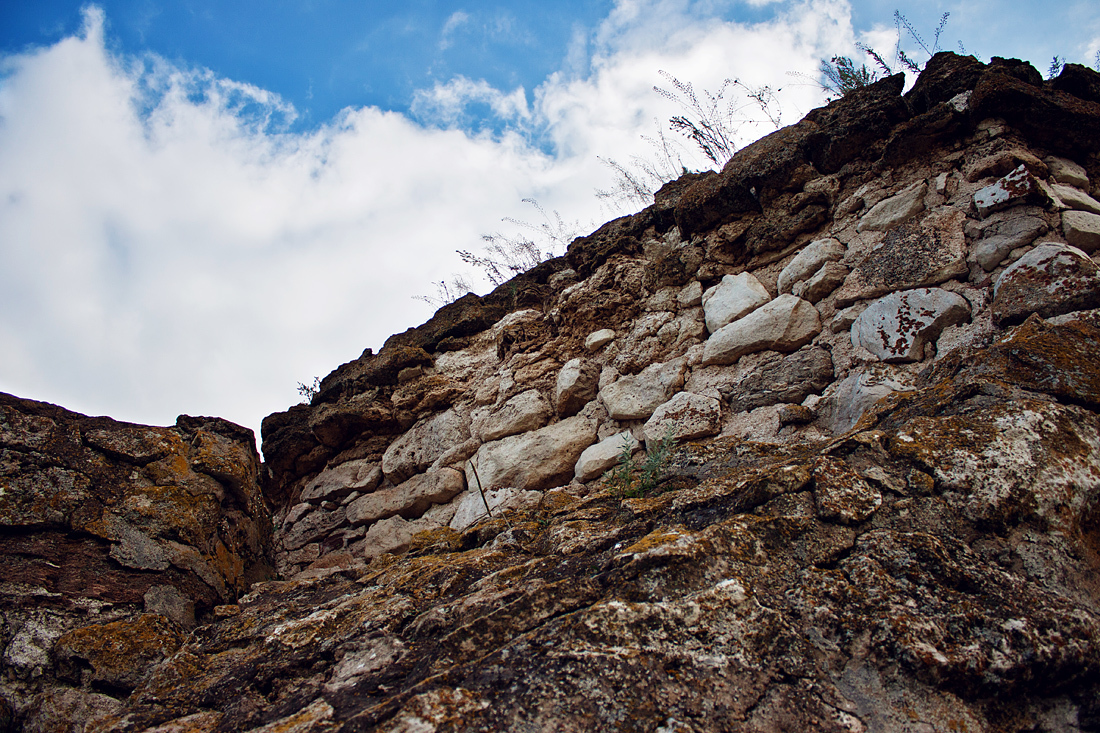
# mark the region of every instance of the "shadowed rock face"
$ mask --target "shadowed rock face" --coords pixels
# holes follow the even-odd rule
[[[178,649],[185,631],[209,616],[216,605],[231,603],[254,583],[272,576],[270,514],[258,484],[259,461],[251,431],[218,418],[181,416],[173,428],[156,428],[82,416],[51,405],[0,393],[0,597],[5,608],[0,640],[4,647],[0,695],[38,709],[36,725],[45,730],[84,709],[100,712],[119,707],[114,696],[132,689],[150,668]]]
[[[483,297],[469,295],[327,376],[313,401],[264,420],[264,465],[258,464],[248,431],[216,419],[182,417],[172,429],[127,425],[10,397],[0,398],[0,588],[6,607],[0,627],[0,730],[177,731],[894,731],[1100,731],[1100,319],[1096,248],[1088,245],[1100,165],[1100,75],[1078,66],[1048,83],[1026,63],[936,55],[909,94],[892,76],[742,150],[720,173],[690,174],[660,190],[651,208],[610,222],[553,259]],[[1016,179],[1027,180],[1027,194],[989,198]],[[666,434],[682,439],[670,456],[657,449]]]

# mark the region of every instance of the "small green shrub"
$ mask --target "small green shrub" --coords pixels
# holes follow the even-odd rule
[[[633,447],[631,443],[625,442],[619,455],[617,465],[605,474],[605,479],[612,491],[621,497],[634,498],[644,496],[655,489],[670,461],[676,448],[675,427],[670,425],[661,439],[647,451],[646,459],[639,466],[632,457]]]

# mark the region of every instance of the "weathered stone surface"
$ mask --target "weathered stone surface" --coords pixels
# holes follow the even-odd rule
[[[398,515],[411,520],[422,515],[431,505],[448,502],[467,488],[462,471],[447,467],[431,473],[420,474],[395,487],[381,490],[360,497],[346,507],[346,520],[352,524],[364,524]]]
[[[668,436],[677,442],[716,435],[721,429],[721,404],[719,400],[703,395],[686,392],[680,392],[667,402],[658,407],[642,428],[648,450],[652,450],[655,445]]]
[[[1062,215],[1063,232],[1068,243],[1088,253],[1092,253],[1100,248],[1100,215],[1082,211],[1064,211]]]
[[[586,337],[584,345],[586,349],[591,352],[597,351],[601,348],[615,339],[616,335],[614,330],[610,329],[601,329],[591,333]]]
[[[795,284],[793,294],[813,304],[827,297],[835,290],[844,283],[850,272],[848,268],[836,262],[827,262],[807,280]]]
[[[803,425],[813,422],[817,416],[815,412],[811,409],[802,405],[792,404],[781,404],[778,408],[778,415],[781,426],[792,425]]]
[[[994,212],[1008,207],[1025,203],[1046,203],[1047,197],[1040,184],[1024,164],[1020,166],[994,183],[974,193],[973,200],[980,216],[984,217]]]
[[[470,439],[470,427],[468,414],[457,408],[453,408],[420,421],[388,447],[383,455],[381,467],[386,477],[393,483],[399,483],[426,469],[445,451]]]
[[[925,343],[934,343],[944,328],[969,320],[971,313],[969,303],[959,295],[942,289],[922,288],[888,295],[872,303],[854,322],[851,331],[853,345],[866,349],[883,361],[892,362],[919,361],[923,359]]]
[[[133,689],[153,665],[170,656],[182,645],[183,637],[179,629],[164,617],[152,614],[143,614],[133,621],[119,621],[75,629],[59,638],[54,648],[57,655],[64,660],[78,658],[90,665],[92,672],[88,681],[116,689]]]
[[[375,522],[369,528],[363,538],[363,555],[369,559],[387,553],[399,554],[405,551],[410,547],[413,537],[420,532],[428,531],[439,528],[439,524],[424,518],[409,521],[397,515],[392,517]]]
[[[864,214],[857,226],[857,231],[887,231],[909,219],[924,210],[924,198],[927,192],[927,181],[918,181],[897,194],[881,201]]]
[[[911,391],[913,385],[884,365],[883,369],[867,369],[854,372],[830,387],[829,394],[816,408],[819,424],[834,434],[839,435],[851,430],[868,410],[880,400],[896,392]]]
[[[846,306],[857,300],[877,297],[894,291],[937,285],[967,272],[965,236],[962,227],[964,216],[961,211],[950,209],[931,213],[927,216],[896,228],[887,234],[882,244],[854,267],[852,273],[836,293],[836,301],[839,306]]]
[[[479,437],[484,442],[496,440],[508,436],[536,429],[546,424],[552,415],[550,405],[537,389],[530,389],[510,398],[481,424]]]
[[[355,491],[368,492],[377,487],[382,481],[382,471],[377,461],[359,459],[345,462],[324,470],[308,483],[301,496],[302,502],[307,502],[341,498]]]
[[[1000,326],[1020,323],[1033,313],[1046,318],[1074,311],[1100,307],[1100,268],[1079,249],[1055,243],[1045,243],[1037,246],[1003,271],[994,284],[994,298],[992,308],[994,322]]]
[[[586,448],[581,454],[576,464],[574,471],[575,478],[580,481],[585,482],[598,478],[617,464],[625,446],[629,446],[632,453],[640,449],[640,444],[628,430],[608,437]]]
[[[456,531],[462,531],[487,518],[497,517],[506,512],[529,510],[536,508],[542,500],[543,492],[510,488],[501,488],[483,492],[471,491],[462,496],[458,502],[454,516],[450,523],[450,528]]]
[[[649,417],[658,406],[666,401],[683,385],[687,363],[681,358],[661,364],[653,364],[634,376],[624,376],[600,390],[600,397],[607,409],[610,417],[617,420],[644,419]]]
[[[1085,190],[1089,190],[1089,178],[1084,168],[1075,162],[1058,156],[1049,156],[1043,160],[1048,167],[1050,174],[1056,181]]]
[[[793,285],[799,281],[808,279],[815,273],[827,262],[839,260],[846,253],[846,248],[838,240],[830,238],[813,241],[799,252],[781,272],[777,281],[777,289],[780,294],[791,292]]]
[[[974,182],[989,176],[1001,177],[1011,174],[1021,167],[1026,168],[1034,177],[1045,178],[1049,172],[1047,165],[1036,156],[1028,150],[1018,147],[1008,147],[983,156],[969,163],[964,170],[964,176],[967,181]]]
[[[332,510],[316,509],[308,513],[290,525],[289,530],[284,531],[282,539],[283,545],[288,549],[297,549],[309,543],[325,537],[333,530],[345,523],[345,510],[342,506]]]
[[[883,501],[881,493],[873,488],[861,477],[843,462],[829,457],[824,457],[816,461],[813,468],[814,496],[818,516],[825,521],[838,521],[844,524],[852,524],[865,521],[879,509]]]
[[[702,361],[702,365],[731,364],[745,354],[768,350],[787,352],[794,351],[810,341],[821,329],[820,317],[813,305],[791,294],[784,294],[745,317],[727,325],[715,332],[706,342]]]
[[[751,273],[743,272],[736,276],[725,275],[720,284],[703,293],[702,302],[708,332],[713,333],[723,326],[744,316],[768,302],[771,298],[767,291]]]
[[[984,270],[989,271],[994,269],[1014,250],[1032,243],[1037,237],[1047,232],[1048,228],[1045,222],[1037,217],[1026,216],[1008,220],[995,227],[986,230],[986,236],[973,247],[970,258],[980,264]]]
[[[560,417],[568,417],[577,413],[589,402],[596,397],[599,389],[600,366],[596,363],[577,358],[569,361],[563,366],[557,377],[554,396],[555,410]]]
[[[819,347],[809,346],[785,356],[777,354],[759,364],[755,370],[739,381],[720,390],[728,401],[733,412],[740,412],[778,403],[800,403],[809,395],[819,393],[834,380],[833,363],[829,352]]]
[[[1058,201],[1066,207],[1073,210],[1078,210],[1090,212],[1096,214],[1100,214],[1100,203],[1089,195],[1073,186],[1061,184],[1053,184],[1051,189]]]
[[[487,490],[509,487],[527,490],[542,490],[567,481],[573,477],[574,467],[582,451],[597,440],[595,424],[583,415],[578,415],[535,431],[484,444],[466,465],[466,476],[469,487]]]

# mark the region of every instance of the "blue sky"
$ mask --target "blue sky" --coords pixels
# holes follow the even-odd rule
[[[539,214],[521,200],[532,197],[583,233],[631,207],[598,200],[593,191],[615,183],[602,157],[626,163],[655,154],[643,136],[655,137],[678,108],[652,91],[663,69],[704,89],[717,89],[727,77],[774,89],[782,124],[792,123],[824,100],[812,81],[822,57],[856,54],[857,41],[890,52],[896,40],[892,4],[873,0],[625,0],[532,3],[438,2],[373,3],[318,0],[251,2],[104,0],[99,3],[0,1],[0,389],[83,412],[164,425],[181,413],[220,415],[258,430],[261,417],[297,402],[296,387],[427,319],[435,309],[413,296],[433,294],[432,284],[463,270],[455,249],[478,250],[482,234],[511,231],[505,217],[539,223]],[[904,11],[928,41],[942,13],[952,13],[940,46],[1028,59],[1044,72],[1054,54],[1091,65],[1100,46],[1100,2],[1075,0],[1058,3],[930,1]],[[747,104],[737,131],[742,145],[775,128]],[[677,162],[696,169],[707,165],[690,147],[680,147]],[[922,56],[907,36],[906,51]]]

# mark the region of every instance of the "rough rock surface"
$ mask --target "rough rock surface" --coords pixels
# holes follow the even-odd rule
[[[796,350],[811,340],[821,329],[819,312],[808,302],[791,294],[784,294],[745,317],[718,330],[706,342],[703,358],[704,365],[733,363],[746,354],[767,350],[787,352]]]
[[[771,300],[769,293],[751,273],[745,272],[735,276],[725,275],[720,284],[704,293],[701,300],[708,332],[713,333],[725,325],[746,315]]]
[[[326,376],[313,400],[264,419],[262,466],[247,431],[215,418],[182,418],[170,429],[127,425],[5,395],[0,399],[0,730],[125,732],[562,730],[693,731],[1100,731],[1100,360],[1100,308],[1065,294],[1088,292],[1100,242],[1088,186],[1100,176],[1100,74],[1070,63],[1051,81],[1024,62],[940,53],[906,94],[900,73],[848,95],[740,151],[719,173],[688,174],[658,190],[652,207],[615,220],[485,296],[468,295]],[[773,300],[708,334],[703,294],[727,280],[757,281]],[[681,439],[667,463],[655,452],[604,481],[626,438],[661,438],[670,427]],[[895,351],[875,355],[861,331],[892,316]],[[885,305],[925,297],[933,285],[951,317]],[[582,358],[585,388],[564,401],[559,377]]]
[[[585,449],[581,454],[575,466],[575,476],[578,481],[586,482],[600,477],[608,470],[615,466],[623,452],[625,446],[629,446],[632,454],[641,446],[628,430],[608,437]]]
[[[619,420],[644,419],[649,417],[658,406],[662,404],[677,390],[683,385],[685,366],[683,359],[676,359],[667,363],[651,365],[635,376],[624,377],[602,389],[600,396],[606,407],[610,417]]]
[[[1100,268],[1082,252],[1076,248],[1055,243],[1051,244],[1044,243],[1036,247],[1003,271],[994,284],[994,298],[992,306],[993,321],[1000,325],[1019,323],[1034,313],[1046,318],[1076,311],[1100,307]]]
[[[853,345],[865,349],[885,362],[905,362],[922,360],[926,344],[935,342],[944,328],[970,319],[970,306],[964,298],[954,293],[936,288],[921,288],[888,295],[874,302],[856,318],[851,330]]]

